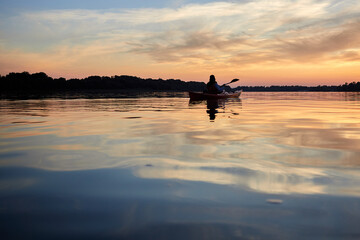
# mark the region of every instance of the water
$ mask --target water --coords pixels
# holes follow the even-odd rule
[[[240,99],[215,102],[191,102],[185,97],[97,99],[0,100],[0,228],[3,239],[240,239],[360,239],[360,203],[360,95],[353,93],[243,93]]]

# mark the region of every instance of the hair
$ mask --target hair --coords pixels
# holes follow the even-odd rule
[[[210,75],[210,77],[209,81],[211,82],[215,82],[216,80],[215,81],[215,76],[214,75]]]

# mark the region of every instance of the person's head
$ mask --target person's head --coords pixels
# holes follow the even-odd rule
[[[215,77],[214,75],[210,75],[209,83],[210,82],[216,82]]]

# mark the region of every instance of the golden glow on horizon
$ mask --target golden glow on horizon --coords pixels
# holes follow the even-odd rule
[[[10,72],[44,72],[53,77],[80,78],[92,75],[108,76],[125,74],[148,78],[179,79],[187,81],[207,81],[210,74],[214,74],[221,84],[235,78],[241,78],[240,85],[339,85],[345,82],[360,81],[360,31],[359,24],[360,2],[349,0],[340,2],[329,0],[319,2],[315,0],[277,0],[271,1],[261,0],[245,2],[215,2],[203,4],[189,4],[177,8],[145,9],[76,10],[20,11],[18,15],[7,18],[1,16],[0,33],[0,74],[4,75]]]

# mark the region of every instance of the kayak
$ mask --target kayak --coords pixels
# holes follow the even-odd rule
[[[190,101],[191,100],[199,100],[216,99],[220,99],[235,98],[239,98],[239,97],[242,92],[242,91],[243,90],[232,93],[228,93],[212,94],[207,93],[189,92]]]

